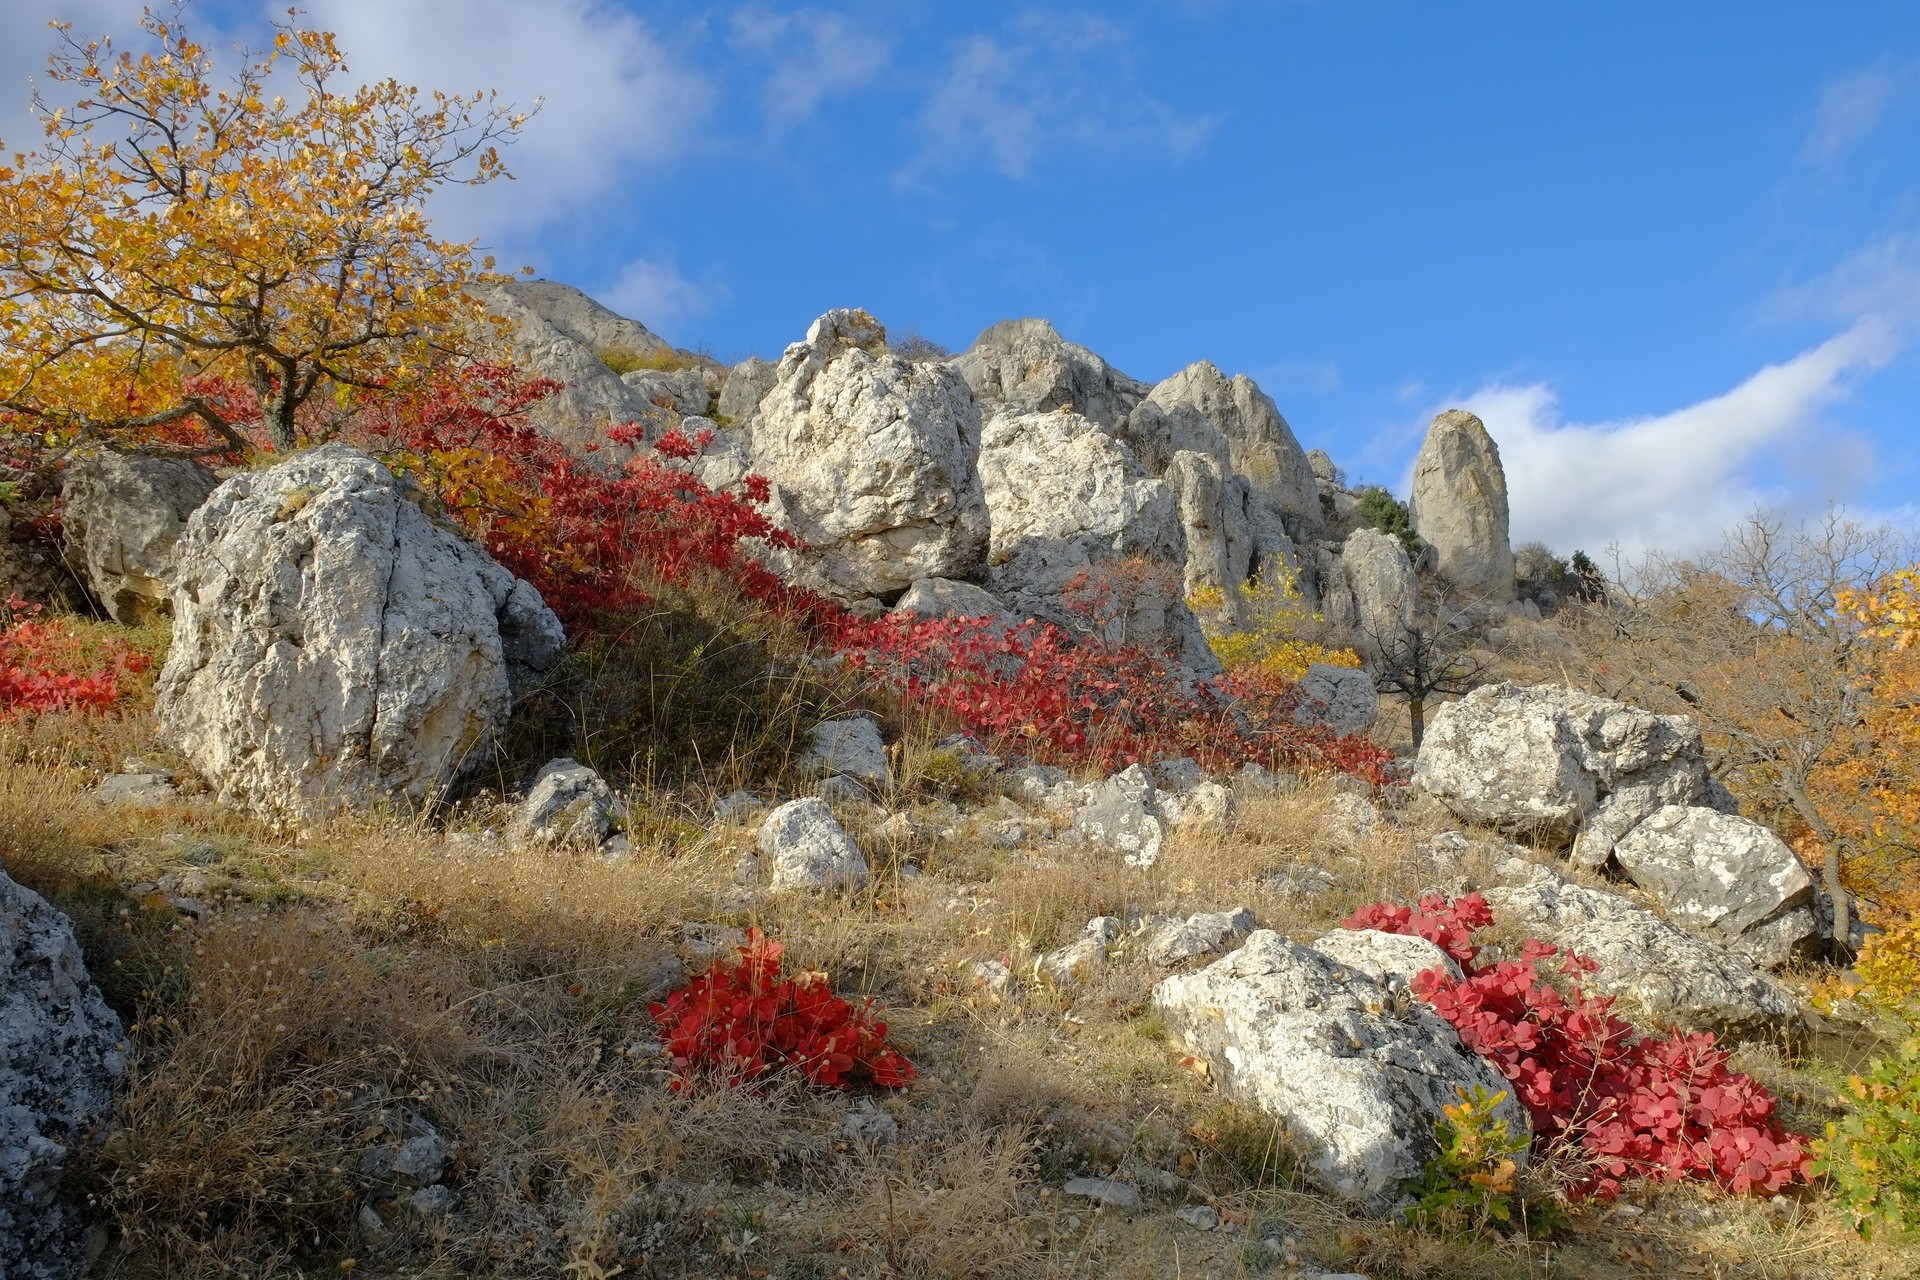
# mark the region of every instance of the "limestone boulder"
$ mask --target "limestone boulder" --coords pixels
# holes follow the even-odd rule
[[[1310,944],[1315,951],[1383,983],[1394,982],[1403,987],[1424,971],[1438,969],[1457,979],[1463,976],[1459,964],[1437,944],[1425,938],[1368,929],[1336,929]]]
[[[614,792],[595,770],[568,757],[551,761],[541,769],[510,823],[510,832],[519,839],[591,849],[601,846],[611,831],[616,804]]]
[[[1772,831],[1750,820],[1699,806],[1669,805],[1639,822],[1614,848],[1615,861],[1634,883],[1650,893],[1670,920],[1730,946],[1766,968],[1814,954],[1820,942],[1815,880],[1793,850]]]
[[[1607,865],[1619,840],[1644,819],[1665,805],[1698,803],[1709,794],[1709,775],[1698,726],[1686,717],[1661,715],[1559,686],[1503,683],[1483,687],[1438,710],[1427,730],[1413,773],[1414,785],[1439,799],[1459,817],[1521,837],[1573,844],[1576,862],[1595,867]]]
[[[207,498],[220,481],[209,468],[189,459],[156,457],[99,450],[81,455],[67,467],[62,486],[63,558],[69,570],[86,585],[90,595],[115,621],[133,626],[170,613],[175,550],[188,518]]]
[[[751,357],[731,369],[712,408],[733,428],[744,430],[750,428],[757,414],[760,402],[773,387],[778,379],[778,364],[758,357]]]
[[[1251,490],[1256,554],[1265,557],[1282,546],[1305,545],[1317,538],[1322,521],[1318,489],[1307,456],[1271,398],[1244,374],[1228,379],[1213,364],[1201,360],[1153,387],[1142,415],[1192,410],[1213,425],[1226,443],[1230,471],[1246,477]],[[1161,429],[1148,425],[1144,418],[1139,426],[1129,428],[1131,434],[1146,440]]]
[[[1418,597],[1418,578],[1400,539],[1371,527],[1362,527],[1349,534],[1341,548],[1337,576],[1328,594],[1326,616],[1357,634],[1362,649],[1373,649],[1390,642],[1413,623]]]
[[[1371,728],[1378,716],[1379,697],[1371,677],[1363,670],[1320,663],[1310,665],[1297,685],[1300,700],[1294,711],[1294,719],[1301,724],[1324,726],[1341,735],[1361,734]]]
[[[1065,341],[1047,320],[1030,318],[1001,321],[984,331],[966,351],[951,361],[979,402],[1016,415],[1064,409],[1088,418],[1110,434],[1119,431],[1131,410],[1148,391],[1147,385],[1124,375],[1087,348]]]
[[[1166,833],[1152,777],[1138,763],[1103,781],[1080,789],[1073,808],[1074,831],[1086,842],[1119,853],[1127,866],[1145,869],[1157,862]]]
[[[512,710],[515,686],[557,662],[566,641],[560,623],[532,588],[495,563],[478,546],[427,517],[385,466],[356,449],[334,443],[300,453],[271,468],[230,477],[190,518],[176,553],[173,641],[157,686],[156,717],[162,738],[189,759],[222,800],[282,819],[301,819],[336,808],[414,803],[444,789],[484,759]]]
[[[1490,601],[1505,602],[1514,599],[1514,560],[1510,540],[1507,484],[1498,449],[1481,420],[1471,413],[1452,409],[1435,417],[1416,460],[1409,505],[1416,532],[1433,550],[1437,571],[1460,588]]]
[[[1250,513],[1251,492],[1245,477],[1231,473],[1219,459],[1184,449],[1174,454],[1161,479],[1172,493],[1183,532],[1186,551],[1182,569],[1184,593],[1190,598],[1201,592],[1218,598],[1224,627],[1244,622],[1239,610],[1239,588],[1248,581],[1253,569],[1254,546]]]
[[[866,716],[854,715],[820,723],[811,730],[808,742],[795,762],[802,773],[846,777],[880,788],[890,785],[892,778],[886,746],[875,721]]]
[[[69,919],[40,896],[0,872],[0,1275],[28,1280],[67,1280],[82,1273],[84,1259],[80,1241],[85,1222],[59,1196],[62,1174],[71,1155],[94,1137],[108,1118],[115,1086],[127,1066],[123,1026],[87,973]]]
[[[543,280],[502,284],[484,295],[490,311],[506,320],[514,362],[526,372],[560,382],[561,388],[529,409],[529,420],[576,449],[601,442],[608,427],[629,422],[665,426],[669,412],[653,404],[649,395],[627,385],[603,360],[600,352],[619,346],[645,354],[670,351],[669,345],[636,322],[617,316],[572,287]]]
[[[1143,923],[1138,944],[1151,964],[1161,967],[1170,967],[1201,957],[1218,954],[1237,944],[1253,931],[1257,919],[1250,908],[1237,907],[1227,911],[1198,912],[1184,919],[1157,917]]]
[[[632,392],[657,408],[668,410],[680,418],[704,417],[713,406],[713,396],[708,384],[708,370],[697,367],[658,370],[648,369],[635,370],[619,375],[622,382]]]
[[[1011,626],[1019,621],[995,596],[976,584],[941,578],[917,580],[890,610],[893,617],[925,619],[987,619],[996,630]]]
[[[982,444],[979,409],[963,378],[947,365],[912,363],[887,351],[884,328],[862,311],[830,311],[813,324],[805,341],[789,346],[756,413],[748,443],[751,468],[772,482],[771,516],[806,542],[808,562],[824,588],[849,597],[896,598],[920,579],[939,577],[971,580],[982,574],[988,543],[988,511],[976,462]]]
[[[757,839],[763,874],[773,892],[857,890],[865,886],[871,873],[862,850],[834,817],[826,802],[818,797],[806,797],[783,804],[771,812],[762,824]]]
[[[1416,1177],[1434,1151],[1434,1125],[1465,1088],[1509,1095],[1497,1112],[1516,1134],[1528,1133],[1528,1120],[1495,1068],[1463,1047],[1451,1026],[1419,1002],[1401,1003],[1375,978],[1268,930],[1257,930],[1237,950],[1195,973],[1170,977],[1155,986],[1152,997],[1173,1040],[1207,1063],[1212,1078],[1226,1093],[1281,1120],[1304,1157],[1306,1174],[1326,1192],[1369,1213],[1385,1213],[1401,1201],[1403,1180]]]
[[[1547,868],[1512,857],[1496,866],[1493,885],[1483,891],[1497,922],[1591,958],[1601,967],[1581,980],[1588,990],[1618,998],[1618,1013],[1641,1026],[1713,1031],[1733,1039],[1773,1039],[1796,1030],[1805,1012],[1799,1000],[1746,957],[1725,946],[1670,923],[1620,895],[1577,884]]]

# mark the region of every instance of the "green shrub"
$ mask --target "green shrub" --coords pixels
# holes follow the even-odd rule
[[[1847,1210],[1861,1236],[1869,1238],[1879,1228],[1905,1232],[1920,1226],[1920,1041],[1908,1041],[1896,1056],[1875,1063],[1866,1076],[1853,1075],[1847,1085],[1856,1105],[1842,1121],[1828,1124],[1826,1138],[1816,1143],[1815,1171],[1831,1178],[1835,1196]]]
[[[1425,545],[1414,530],[1410,509],[1382,486],[1368,486],[1358,492],[1357,512],[1364,521],[1373,528],[1396,537],[1402,544],[1410,558],[1417,558]]]
[[[1441,1233],[1478,1232],[1492,1226],[1504,1228],[1520,1227],[1538,1233],[1550,1228],[1559,1217],[1551,1200],[1530,1201],[1522,1189],[1520,1162],[1530,1146],[1527,1134],[1514,1134],[1496,1112],[1509,1095],[1476,1086],[1472,1090],[1460,1089],[1461,1102],[1443,1108],[1446,1118],[1436,1123],[1437,1153],[1426,1164],[1420,1179],[1408,1181],[1407,1189],[1417,1200],[1407,1213],[1414,1226]]]
[[[644,370],[664,372],[697,367],[699,363],[698,357],[668,347],[647,351],[626,345],[614,345],[600,350],[597,355],[616,374],[623,375],[630,372]]]

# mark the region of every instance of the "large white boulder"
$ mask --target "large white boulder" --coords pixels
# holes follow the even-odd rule
[[[0,1276],[32,1280],[63,1280],[81,1274],[83,1257],[80,1240],[84,1224],[58,1197],[63,1170],[70,1155],[108,1118],[115,1083],[127,1067],[122,1025],[87,973],[68,918],[38,895],[0,872]]]
[[[816,319],[805,341],[789,346],[754,414],[749,445],[751,468],[772,482],[771,516],[806,542],[808,563],[828,590],[852,597],[897,597],[920,578],[978,578],[988,545],[988,513],[975,460],[982,446],[979,408],[961,375],[945,365],[910,362],[887,351],[884,328],[862,311],[836,310]]]
[[[1410,499],[1411,516],[1417,533],[1433,550],[1437,570],[1451,582],[1473,594],[1499,603],[1514,599],[1514,561],[1510,543],[1508,491],[1498,449],[1480,419],[1465,411],[1451,410],[1435,417],[1416,459]]]
[[[65,563],[104,610],[117,622],[134,625],[171,612],[170,585],[176,546],[189,518],[220,482],[211,470],[195,461],[97,450],[81,455],[68,465],[62,484],[62,528]]]
[[[356,449],[333,443],[225,481],[193,515],[178,546],[172,646],[158,682],[156,714],[162,738],[188,758],[223,800],[281,818],[302,818],[337,807],[418,802],[481,761],[512,711],[515,682],[556,662],[566,639],[557,619],[532,588],[495,563],[475,544],[426,517],[387,468]]]
[[[806,797],[780,805],[767,816],[758,833],[757,842],[763,872],[773,892],[857,890],[868,884],[870,868],[860,848],[834,817],[826,802],[816,797]]]
[[[966,351],[951,361],[981,403],[1016,414],[1066,409],[1088,418],[1109,432],[1118,431],[1135,404],[1147,393],[1147,385],[1125,376],[1089,349],[1065,341],[1045,319],[1029,318],[1002,321],[985,330]]]
[[[1599,963],[1599,971],[1582,976],[1582,984],[1590,991],[1616,997],[1620,1014],[1643,1026],[1715,1031],[1730,1038],[1775,1039],[1795,1028],[1805,1012],[1798,999],[1749,960],[1725,946],[1674,925],[1621,896],[1575,884],[1547,868],[1512,857],[1495,867],[1496,885],[1483,891],[1499,925],[1570,949]]]
[[[1753,821],[1700,806],[1664,806],[1635,826],[1613,849],[1615,860],[1630,879],[1653,896],[1670,920],[1732,946],[1763,966],[1772,967],[1813,953],[1821,942],[1814,879],[1794,851],[1772,831]]]
[[[1709,776],[1698,727],[1686,717],[1657,715],[1629,705],[1558,686],[1503,683],[1483,687],[1438,710],[1427,730],[1413,773],[1413,784],[1438,798],[1459,817],[1526,838],[1573,843],[1575,860],[1596,868],[1609,862],[1616,843],[1644,819],[1666,805],[1699,803],[1709,795]]]
[[[1338,559],[1338,572],[1328,594],[1326,613],[1329,619],[1357,633],[1362,649],[1376,650],[1391,643],[1413,623],[1418,599],[1418,578],[1400,539],[1371,527],[1362,527],[1347,536]]]
[[[1151,995],[1173,1039],[1202,1060],[1223,1090],[1283,1121],[1305,1162],[1305,1171],[1322,1189],[1371,1213],[1385,1213],[1403,1198],[1402,1181],[1417,1176],[1435,1150],[1434,1125],[1465,1088],[1507,1095],[1497,1113],[1519,1135],[1530,1128],[1507,1083],[1491,1065],[1463,1047],[1452,1027],[1421,1003],[1396,1001],[1392,992],[1369,975],[1268,930],[1257,930],[1235,952],[1194,973],[1166,978]]]

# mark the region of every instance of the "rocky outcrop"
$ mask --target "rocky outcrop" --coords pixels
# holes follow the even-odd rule
[[[761,826],[757,839],[762,874],[773,892],[857,890],[867,885],[870,873],[868,864],[857,844],[838,823],[825,801],[813,796],[785,803],[772,811]]]
[[[1343,929],[1322,936],[1311,944],[1314,950],[1379,982],[1404,987],[1423,971],[1437,969],[1456,979],[1463,977],[1459,964],[1440,947],[1426,938],[1367,929]]]
[[[1418,598],[1418,582],[1415,570],[1399,539],[1368,526],[1353,531],[1342,545],[1338,573],[1328,592],[1325,610],[1327,618],[1357,634],[1362,648],[1377,650],[1381,644],[1389,643],[1412,623]]]
[[[1228,379],[1212,364],[1201,360],[1155,386],[1140,411],[1142,423],[1128,427],[1130,437],[1150,440],[1165,429],[1146,425],[1145,416],[1191,410],[1213,426],[1226,443],[1229,470],[1248,479],[1251,497],[1252,530],[1257,558],[1288,552],[1317,538],[1322,520],[1318,491],[1307,456],[1273,402],[1244,374]],[[1175,437],[1175,447],[1196,448]]]
[[[225,481],[193,515],[178,546],[172,647],[158,682],[156,715],[162,737],[189,759],[223,800],[281,818],[302,818],[337,807],[416,802],[448,786],[484,756],[512,710],[515,683],[557,660],[566,639],[558,621],[532,588],[492,561],[479,547],[428,519],[389,471],[364,453],[336,443],[312,449],[264,471],[243,473]]]
[[[950,618],[988,619],[996,629],[1013,625],[1020,620],[1005,609],[999,600],[984,589],[974,584],[941,578],[930,578],[916,581],[890,611],[897,618],[937,619]]]
[[[210,469],[190,459],[157,457],[98,450],[77,457],[65,471],[62,493],[62,522],[65,564],[114,621],[134,626],[170,612],[175,548],[190,516],[220,482]]]
[[[1766,968],[1813,954],[1821,938],[1814,880],[1793,850],[1773,832],[1755,822],[1702,807],[1674,805],[1660,808],[1634,827],[1612,850],[1617,863],[1634,883],[1649,892],[1670,920],[1727,944]]]
[[[951,361],[978,400],[995,411],[1021,414],[1067,409],[1089,419],[1111,434],[1119,431],[1131,410],[1147,392],[1147,385],[1127,377],[1090,350],[1065,341],[1047,320],[1031,318],[1001,321],[984,331],[966,351]]]
[[[1599,868],[1611,859],[1616,843],[1641,821],[1665,805],[1698,803],[1709,794],[1709,778],[1698,727],[1686,717],[1661,715],[1559,686],[1487,685],[1440,709],[1428,728],[1413,772],[1414,785],[1434,796],[1463,819],[1531,839],[1572,844],[1579,863]]]
[[[114,1084],[127,1067],[122,1024],[88,976],[68,918],[38,895],[0,872],[0,1276],[31,1280],[66,1280],[81,1273],[83,1260],[79,1240],[83,1224],[57,1197],[65,1162],[108,1116]]]
[[[562,388],[529,408],[529,420],[576,449],[602,441],[606,427],[629,422],[666,425],[669,412],[651,403],[650,396],[625,384],[601,358],[600,351],[619,346],[644,353],[670,351],[666,343],[637,323],[617,316],[572,287],[546,281],[507,283],[485,295],[490,311],[508,321],[513,359],[522,370],[560,382]]]
[[[661,355],[674,353],[670,344],[638,322],[617,314],[573,286],[549,280],[509,281],[497,287],[500,295],[543,321],[558,333],[593,352],[620,351],[641,355]]]
[[[1454,409],[1435,417],[1415,462],[1409,509],[1417,532],[1433,551],[1436,569],[1452,584],[1474,595],[1496,602],[1512,601],[1514,594],[1514,564],[1509,532],[1509,507],[1506,481],[1497,446],[1476,415]]]
[[[1239,590],[1251,576],[1254,555],[1249,486],[1245,477],[1230,473],[1218,458],[1184,449],[1174,454],[1161,479],[1172,492],[1184,535],[1186,551],[1183,567],[1183,588],[1189,598],[1200,592],[1218,596],[1224,626],[1241,623]]]
[[[1618,1012],[1643,1025],[1714,1031],[1733,1038],[1771,1039],[1793,1030],[1804,1014],[1797,998],[1748,960],[1721,945],[1669,923],[1619,895],[1578,885],[1546,868],[1513,857],[1495,867],[1496,884],[1483,892],[1499,923],[1572,950],[1599,963],[1599,970],[1581,979],[1586,989],[1619,998]]]
[[[896,598],[920,578],[978,578],[988,547],[988,514],[975,461],[981,447],[979,409],[960,374],[945,365],[911,363],[887,351],[884,329],[863,311],[833,311],[814,322],[805,341],[789,346],[757,411],[748,442],[752,469],[768,478],[774,491],[768,514],[808,544],[807,562],[823,587],[843,596]]]
[[[751,427],[761,401],[778,380],[778,364],[756,357],[751,357],[731,369],[713,408],[729,428],[743,430]]]
[[[1371,677],[1360,669],[1316,663],[1310,665],[1296,686],[1300,701],[1293,714],[1298,723],[1324,726],[1341,735],[1362,734],[1373,725],[1378,716],[1379,698]]]
[[[519,839],[591,849],[601,846],[611,831],[616,802],[613,791],[595,770],[568,757],[551,761],[540,770],[509,826],[510,834]]]
[[[1401,1005],[1381,982],[1269,930],[1259,930],[1232,954],[1193,974],[1172,976],[1154,987],[1152,998],[1172,1038],[1205,1062],[1221,1089],[1283,1121],[1305,1161],[1304,1173],[1329,1193],[1372,1213],[1384,1213],[1401,1200],[1403,1180],[1417,1176],[1434,1149],[1434,1124],[1467,1088],[1509,1095],[1497,1112],[1517,1134],[1529,1131],[1527,1119],[1496,1069],[1464,1048],[1452,1028],[1430,1009],[1412,1000]]]

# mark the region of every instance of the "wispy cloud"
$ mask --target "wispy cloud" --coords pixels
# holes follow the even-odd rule
[[[1801,160],[1829,173],[1836,169],[1878,130],[1890,113],[1905,102],[1920,79],[1920,62],[1883,62],[1836,77],[1824,86],[1800,152]]]
[[[1899,351],[1898,335],[1883,321],[1868,320],[1782,363],[1766,366],[1723,395],[1658,415],[1588,423],[1566,421],[1553,388],[1541,383],[1487,385],[1448,408],[1462,405],[1481,416],[1500,448],[1508,479],[1514,541],[1541,540],[1563,552],[1579,547],[1595,553],[1614,543],[1630,554],[1653,548],[1682,553],[1705,548],[1758,505],[1794,507],[1817,505],[1856,486],[1873,461],[1869,446],[1834,432],[1824,412],[1847,397],[1853,381],[1886,365]]]
[[[908,183],[923,180],[932,172],[979,163],[1010,177],[1029,177],[1045,157],[1063,150],[1180,159],[1198,151],[1219,123],[1219,116],[1184,113],[1144,90],[1136,73],[1136,41],[1127,30],[1093,13],[1022,12],[996,33],[977,33],[961,39],[914,122],[921,148],[898,177]]]
[[[686,340],[675,332],[682,326],[730,300],[732,291],[722,282],[699,282],[684,275],[672,260],[641,258],[629,261],[614,278],[595,290],[595,296],[614,311],[633,318],[666,337]]]
[[[72,24],[74,38],[82,43],[110,35],[117,45],[138,33],[139,6],[123,0],[67,0],[59,5],[0,4],[0,136],[6,154],[38,148],[44,138],[40,122],[30,111],[33,91],[37,85],[55,106],[65,102],[59,87],[47,81],[47,56],[55,47],[59,37],[48,25],[55,18]]]
[[[729,42],[736,50],[766,65],[762,95],[770,127],[778,130],[806,121],[824,102],[867,86],[886,68],[893,54],[892,43],[866,25],[843,15],[808,8],[782,13],[755,4],[735,12],[731,17]]]
[[[1920,225],[1883,236],[1854,252],[1829,269],[1777,294],[1766,309],[1776,316],[1812,315],[1849,324],[1872,316],[1904,328],[1920,323]]]

